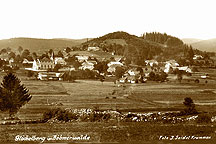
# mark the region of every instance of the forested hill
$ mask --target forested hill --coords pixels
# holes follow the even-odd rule
[[[171,36],[166,34],[167,33],[162,34],[162,33],[153,32],[151,33],[147,33],[143,34],[142,38],[146,40],[152,41],[163,44],[167,46],[182,46],[184,44],[183,41],[176,37]]]
[[[122,55],[126,57],[128,60],[133,62],[134,63],[139,65],[143,63],[142,61],[146,59],[155,59],[161,61],[170,59],[174,59],[186,56],[186,54],[193,48],[185,44],[179,39],[166,34],[156,33],[155,32],[151,33],[145,33],[142,37],[138,37],[134,35],[131,35],[125,32],[119,31],[121,32],[114,32],[95,39],[93,39],[85,43],[83,43],[83,46],[99,46],[103,51],[112,52],[113,52],[118,55]]]

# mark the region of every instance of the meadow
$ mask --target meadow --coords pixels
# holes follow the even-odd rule
[[[20,76],[22,82],[29,90],[32,97],[31,101],[21,108],[17,115],[22,120],[36,120],[42,118],[43,113],[49,109],[60,108],[64,109],[69,108],[75,109],[88,108],[100,110],[116,110],[122,112],[152,112],[159,111],[163,112],[172,111],[180,111],[184,109],[183,101],[185,97],[192,97],[198,111],[207,112],[215,112],[216,104],[215,96],[216,98],[216,81],[213,79],[209,79],[207,84],[204,79],[200,79],[200,83],[196,83],[193,81],[184,80],[180,83],[176,81],[171,81],[162,83],[154,82],[149,82],[142,84],[115,84],[109,81],[102,82],[95,80],[77,80],[74,82],[52,81],[44,81],[30,80],[23,76]],[[92,136],[90,142],[98,143],[103,142],[121,142],[126,141],[133,142],[137,141],[156,142],[162,143],[171,141],[167,140],[159,140],[160,136],[167,136],[169,137],[173,135],[190,136],[194,135],[199,136],[211,136],[211,140],[207,141],[215,140],[215,123],[199,125],[194,123],[186,124],[170,124],[131,122],[77,122],[50,124],[51,123],[28,124],[5,125],[1,125],[0,138],[4,142],[15,142],[13,138],[17,135],[30,135],[45,136],[47,137],[56,134],[68,135],[73,134],[77,135],[82,134],[86,134]],[[0,120],[7,116],[7,113],[0,113]],[[186,141],[193,143],[194,139]],[[52,141],[55,142],[69,142],[67,141]]]

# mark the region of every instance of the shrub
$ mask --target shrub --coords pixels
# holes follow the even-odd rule
[[[211,121],[211,115],[207,113],[201,113],[203,114],[199,114],[197,119],[196,120],[197,123],[210,123]]]
[[[184,100],[183,104],[187,107],[185,108],[183,113],[187,115],[192,114],[197,114],[198,113],[196,109],[195,108],[195,104],[194,104],[192,99],[190,97],[186,97]]]
[[[196,80],[193,82],[198,83],[200,82],[199,79],[194,79]]]
[[[49,110],[48,110],[43,113],[42,120],[45,122],[54,117],[56,112],[58,112],[56,111],[60,109],[51,109]]]

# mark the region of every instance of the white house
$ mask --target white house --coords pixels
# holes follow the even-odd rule
[[[170,60],[165,62],[166,63],[165,66],[164,72],[167,73],[169,73],[171,68],[175,68],[179,66],[179,64],[174,60]]]
[[[38,78],[40,80],[62,80],[61,77],[63,73],[48,72],[39,72],[38,75],[37,79]]]
[[[99,51],[101,49],[98,47],[88,47],[88,49],[86,50],[91,51]]]
[[[47,71],[48,69],[52,69],[56,66],[55,65],[54,61],[53,61],[49,59],[44,57],[42,60],[37,59],[35,60],[34,60],[32,68],[26,68],[26,70],[39,71]]]
[[[88,60],[89,56],[85,56],[84,55],[80,56],[75,56],[78,60],[79,62],[83,62]]]
[[[181,67],[177,67],[179,70],[184,71],[188,73],[192,73],[192,71],[188,66],[185,66]]]
[[[199,55],[194,55],[193,60],[199,60],[203,59],[203,56]]]
[[[112,61],[106,65],[108,66],[107,72],[111,72],[109,73],[115,72],[116,67],[120,66],[119,67],[123,66],[124,65],[120,62],[114,62]]]
[[[85,70],[87,69],[92,70],[94,69],[94,63],[93,63],[86,61],[82,63],[82,66],[80,66],[80,69]]]
[[[54,63],[57,64],[66,65],[66,64],[65,60],[61,57],[55,57],[54,59]]]

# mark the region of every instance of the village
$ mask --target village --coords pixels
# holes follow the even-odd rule
[[[33,56],[37,53],[32,53],[33,57],[30,57],[31,54],[25,49],[22,53],[28,52],[28,56],[23,56],[23,59],[18,62],[16,60],[18,56],[11,56],[14,52],[1,53],[1,60],[6,66],[6,68],[2,66],[2,71],[6,71],[12,69],[16,70],[18,66],[26,73],[27,77],[32,77],[38,80],[54,80],[61,81],[65,80],[69,81],[73,80],[77,78],[84,79],[88,78],[93,79],[99,79],[104,81],[106,77],[113,78],[115,83],[144,83],[149,80],[154,81],[158,81],[163,82],[168,80],[170,74],[176,74],[175,80],[181,80],[183,74],[189,76],[199,71],[193,66],[188,66],[180,65],[177,61],[173,59],[163,62],[159,62],[153,59],[151,60],[143,60],[144,65],[140,66],[133,64],[126,64],[124,56],[118,56],[113,53],[109,53],[109,57],[104,58],[94,54],[91,52],[101,52],[101,49],[98,47],[89,46],[86,51],[73,51],[69,48],[65,48],[64,50],[58,52],[58,55],[55,55],[53,50],[51,50],[47,53],[40,56]],[[201,55],[193,55],[193,61],[201,63],[199,62],[205,63],[204,57]],[[207,73],[202,73],[199,78],[205,79],[209,77]],[[82,71],[84,75],[91,75],[91,77],[79,75],[77,76],[78,71]]]

